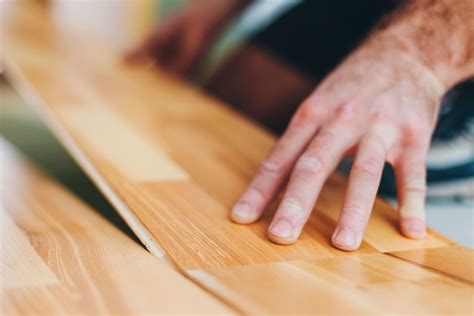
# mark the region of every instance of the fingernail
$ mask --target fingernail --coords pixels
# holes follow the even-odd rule
[[[405,232],[410,236],[407,237],[416,238],[421,238],[425,237],[426,233],[425,223],[419,220],[410,220],[404,222],[404,228]]]
[[[277,237],[283,238],[287,238],[292,236],[293,228],[290,222],[286,220],[282,219],[280,219],[272,224],[269,230],[271,234]]]
[[[243,219],[247,219],[250,216],[251,212],[251,208],[249,204],[244,202],[240,202],[235,205],[232,210],[232,215],[237,218]]]
[[[347,227],[343,227],[336,232],[336,234],[333,239],[333,242],[338,245],[345,247],[349,247],[354,246],[356,242],[356,238],[355,233],[351,228]]]

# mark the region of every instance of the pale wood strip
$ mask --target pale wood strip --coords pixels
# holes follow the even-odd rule
[[[24,314],[107,314],[212,313],[229,314],[233,311],[181,275],[162,261],[158,260],[97,214],[46,176],[21,160],[2,139],[0,145],[2,171],[0,175],[2,203],[6,213],[1,213],[2,224],[1,289],[2,311],[9,315]]]
[[[230,268],[198,269],[187,271],[191,278],[195,279],[233,303],[240,303],[245,312],[252,314],[256,313],[309,314],[321,313],[328,314],[360,314],[381,313],[385,315],[413,314],[445,315],[449,314],[464,315],[471,315],[473,311],[474,287],[454,279],[419,266],[384,254],[366,254],[362,255],[324,259],[316,261],[299,261],[261,264]]]
[[[113,111],[109,111],[104,107],[67,107],[61,112],[65,120],[69,122],[74,133],[89,140],[89,145],[95,153],[104,159],[108,163],[117,164],[116,167],[129,179],[133,181],[184,181],[188,179],[188,175],[162,151],[157,147],[147,142],[145,138],[140,135],[123,119],[116,116]]]
[[[57,285],[59,282],[54,274],[36,252],[29,240],[28,235],[19,228],[9,217],[1,204],[0,206],[0,225],[1,231],[0,276],[1,274],[0,284],[3,289],[24,288],[38,286]],[[7,185],[7,183],[1,183],[1,185]]]

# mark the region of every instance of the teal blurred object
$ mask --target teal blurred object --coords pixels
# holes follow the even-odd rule
[[[190,0],[161,0],[157,2],[156,1],[157,5],[158,18],[161,19],[180,7],[189,1]]]

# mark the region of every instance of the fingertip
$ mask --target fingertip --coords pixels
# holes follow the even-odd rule
[[[239,202],[234,205],[234,206],[231,212],[231,216],[230,217],[233,222],[240,224],[249,224],[255,221],[256,220],[254,211],[250,204],[245,202]]]
[[[420,218],[414,217],[402,217],[400,221],[400,228],[403,235],[409,238],[414,239],[422,239],[426,237],[426,225],[424,220]]]
[[[348,227],[344,227],[340,228],[336,228],[331,240],[334,247],[341,250],[346,251],[353,251],[357,250],[360,246],[361,242],[357,236],[356,232],[352,228]]]
[[[273,243],[280,245],[290,245],[294,244],[297,240],[297,238],[284,238],[277,236],[274,235],[270,232],[267,233],[268,240],[272,242]]]
[[[285,219],[280,219],[273,222],[270,226],[267,232],[268,239],[274,243],[282,245],[289,245],[295,243],[297,239],[299,234],[295,232],[293,225],[289,221]]]

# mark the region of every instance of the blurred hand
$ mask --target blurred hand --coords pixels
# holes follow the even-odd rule
[[[127,60],[134,62],[139,62],[150,58],[157,62],[163,68],[171,72],[181,75],[191,72],[214,38],[233,15],[234,15],[250,1],[247,0],[194,0],[176,13],[169,17],[137,48],[127,55]]]
[[[392,164],[396,172],[399,201],[400,226],[403,234],[411,238],[423,238],[425,234],[424,200],[426,187],[425,180],[425,160],[437,116],[439,101],[443,91],[443,85],[433,73],[416,59],[394,46],[391,38],[373,38],[349,56],[333,73],[328,76],[300,106],[283,135],[261,166],[260,170],[234,207],[231,216],[234,222],[245,224],[256,221],[288,180],[288,185],[268,231],[269,240],[281,244],[290,244],[296,241],[309,217],[325,181],[335,169],[342,158],[351,155],[355,156],[344,201],[332,240],[335,247],[349,251],[356,250],[360,245],[374,202],[385,162]]]

